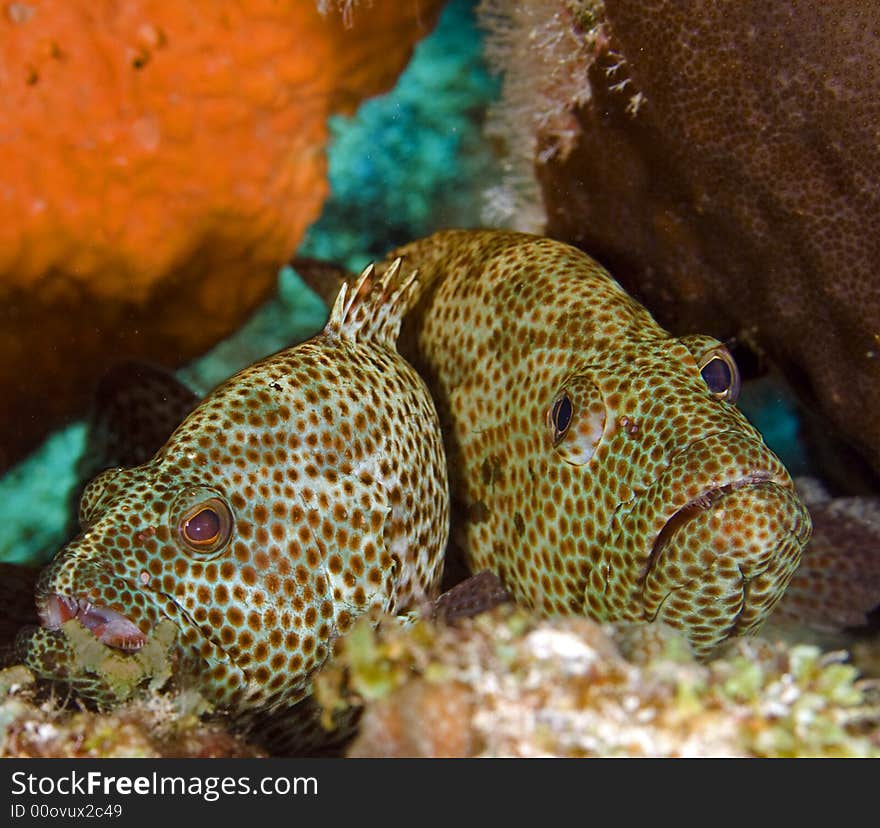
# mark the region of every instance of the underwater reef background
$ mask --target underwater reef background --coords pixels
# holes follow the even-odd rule
[[[125,3],[100,42],[119,70],[111,84],[77,60],[76,38],[88,24],[55,3],[12,4],[0,19],[14,66],[7,99],[22,117],[1,158],[20,174],[5,187],[0,288],[3,446],[0,450],[0,560],[41,563],[67,540],[89,401],[103,372],[120,357],[139,356],[168,367],[200,394],[248,363],[317,332],[327,311],[284,262],[294,254],[359,268],[393,247],[443,227],[505,226],[549,234],[593,254],[674,333],[701,331],[742,345],[749,375],[740,405],[793,473],[816,475],[829,490],[810,504],[830,563],[845,549],[880,557],[880,516],[874,472],[880,471],[880,343],[876,229],[880,211],[880,159],[876,142],[879,23],[872,5],[796,0],[771,5],[619,0],[464,0],[289,4],[234,19],[198,2],[185,26],[165,3]],[[321,682],[326,703],[367,707],[355,755],[878,755],[877,642],[863,631],[880,578],[878,569],[805,584],[792,602],[834,591],[844,627],[863,627],[855,637],[832,631],[815,646],[786,627],[788,643],[746,642],[715,665],[698,665],[665,637],[638,646],[587,621],[547,622],[504,611],[450,628],[426,625],[404,633],[362,630]],[[72,713],[36,690],[27,674],[6,672],[0,718],[5,755],[251,755],[260,749],[199,721],[200,701],[171,696],[105,716]],[[85,102],[69,95],[70,85],[95,90]],[[27,460],[11,465],[59,425]],[[849,661],[821,649],[849,649]]]
[[[854,661],[841,651],[824,652],[817,646],[741,639],[726,656],[704,665],[694,660],[681,636],[665,627],[614,628],[582,618],[540,619],[507,605],[449,626],[426,620],[406,629],[392,622],[374,631],[364,618],[346,638],[340,652],[317,677],[315,694],[328,713],[353,710],[363,712],[358,735],[343,751],[353,757],[631,756],[880,757],[880,684],[860,677],[863,671],[876,673],[876,650],[855,650]],[[131,700],[109,714],[65,710],[59,697],[40,695],[24,667],[0,670],[0,756],[264,756],[249,734],[231,737],[219,723],[199,720],[207,706],[194,694],[173,692]]]
[[[444,226],[479,226],[485,187],[499,178],[499,164],[481,132],[488,103],[497,96],[499,88],[482,55],[483,38],[471,2],[457,0],[447,6],[433,36],[422,42],[391,93],[365,102],[353,117],[335,116],[328,123],[333,139],[327,150],[329,195],[320,218],[309,228],[296,255],[324,259],[358,269],[392,247]],[[0,482],[0,508],[8,518],[0,530],[0,561],[43,562],[63,543],[70,516],[69,496],[77,483],[76,463],[84,448],[85,427],[78,422],[51,436],[31,459],[13,468]],[[237,332],[195,361],[182,366],[178,377],[202,395],[240,368],[319,331],[327,316],[324,304],[308,290],[288,266],[279,270],[273,297],[247,318]],[[149,360],[161,364],[158,353]]]

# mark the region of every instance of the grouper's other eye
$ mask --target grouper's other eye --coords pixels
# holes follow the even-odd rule
[[[721,346],[706,353],[698,363],[701,375],[711,393],[720,399],[733,403],[737,399],[740,389],[740,377],[736,364],[726,347]]]
[[[84,489],[80,500],[78,517],[81,529],[86,530],[94,523],[109,499],[109,489],[112,488],[111,483],[117,470],[109,469],[96,476]]]
[[[180,524],[180,534],[186,545],[195,552],[204,553],[214,552],[228,540],[231,530],[231,516],[227,507],[220,499],[214,498],[195,507],[185,514]]]
[[[594,382],[586,376],[578,375],[569,378],[553,398],[546,410],[546,424],[552,448],[567,463],[578,466],[586,464],[594,454],[604,432],[606,413],[604,398]]]
[[[233,516],[225,500],[209,490],[201,489],[192,489],[184,492],[178,497],[172,510],[172,520],[178,537],[184,550],[195,557],[203,557],[212,555],[224,548],[231,536],[234,524]]]

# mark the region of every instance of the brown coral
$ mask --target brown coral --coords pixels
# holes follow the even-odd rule
[[[813,527],[812,537],[788,588],[774,611],[772,618],[773,624],[799,627],[804,625],[817,632],[837,633],[847,628],[868,627],[872,612],[880,605],[880,499],[873,497],[830,498],[817,482],[810,478],[799,478],[796,482],[804,500],[809,506]]]
[[[709,4],[695,1],[561,0],[554,5],[577,28],[573,7],[604,14],[592,35],[597,50],[570,108],[581,133],[567,148],[554,152],[554,136],[539,132],[537,166],[548,214],[548,234],[575,243],[597,256],[675,332],[701,330],[725,338],[734,334],[769,352],[808,401],[815,402],[880,471],[880,293],[875,271],[880,249],[876,228],[880,214],[880,147],[877,143],[880,15],[876,4],[803,0]],[[515,60],[534,60],[522,52]]]
[[[6,391],[0,414],[0,467],[6,465],[56,422],[87,404],[94,380],[118,357],[146,355],[174,365],[208,347],[231,330],[270,289],[278,266],[292,253],[307,224],[316,217],[327,190],[323,151],[328,113],[350,109],[363,97],[388,88],[408,58],[414,41],[428,32],[442,3],[437,0],[345,4],[345,16],[332,3],[323,16],[314,2],[178,3],[161,0],[33,0],[5,5],[0,16],[0,91],[5,107],[0,144],[3,185],[0,189],[0,384]]]

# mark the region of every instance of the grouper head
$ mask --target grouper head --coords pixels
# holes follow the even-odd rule
[[[597,262],[578,249],[547,238],[514,232],[451,230],[405,246],[392,253],[418,268],[425,291],[404,327],[401,349],[428,380],[444,428],[455,507],[454,537],[472,571],[493,570],[516,600],[545,614],[582,613],[600,621],[646,623],[664,621],[682,630],[696,652],[703,657],[728,638],[756,630],[786,589],[810,534],[810,518],[781,462],[736,407],[740,375],[724,344],[708,336],[673,337]]]
[[[39,580],[35,599],[42,626],[21,636],[17,646],[26,664],[41,676],[64,680],[97,701],[111,701],[105,675],[86,665],[71,646],[69,624],[75,622],[114,655],[140,653],[162,623],[174,625],[179,674],[216,705],[233,710],[291,707],[308,694],[311,676],[326,660],[335,641],[365,612],[405,613],[434,593],[440,577],[448,526],[448,486],[438,419],[424,383],[394,349],[401,316],[416,275],[391,268],[378,280],[369,267],[352,291],[342,290],[321,334],[245,368],[213,391],[182,421],[148,463],[104,471],[85,488],[80,505],[81,533],[58,552]]]
[[[618,344],[606,359],[592,359],[564,379],[547,405],[547,446],[579,479],[580,496],[599,504],[582,528],[584,536],[596,539],[584,591],[586,612],[598,618],[665,622],[684,631],[696,653],[706,655],[727,638],[756,631],[786,589],[810,535],[810,517],[782,463],[735,406],[740,380],[735,362],[723,344],[705,335],[681,338],[636,335]]]

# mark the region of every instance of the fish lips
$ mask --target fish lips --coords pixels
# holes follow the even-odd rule
[[[725,501],[734,493],[748,488],[771,484],[778,484],[769,473],[755,472],[746,476],[727,483],[709,488],[673,512],[654,539],[646,568],[643,577],[649,573],[665,548],[671,544],[675,535],[688,524],[700,519],[700,517],[711,509],[723,507]]]
[[[41,627],[51,631],[59,631],[66,622],[75,619],[84,627],[92,632],[103,644],[127,652],[134,652],[142,648],[147,640],[150,623],[140,610],[139,614],[147,628],[147,633],[125,612],[125,608],[102,595],[102,590],[108,588],[97,584],[106,584],[109,575],[111,579],[109,585],[117,594],[127,591],[140,591],[121,578],[100,567],[85,565],[82,557],[68,547],[41,573],[36,590],[36,607]]]
[[[809,538],[812,525],[806,508],[796,496],[791,479],[781,462],[758,437],[736,431],[724,431],[707,436],[693,442],[673,456],[669,464],[655,481],[637,497],[631,509],[615,518],[618,525],[614,534],[620,538],[629,538],[628,550],[630,570],[639,584],[646,584],[670,542],[690,524],[713,510],[721,509],[736,494],[739,502],[750,493],[776,492],[775,501],[791,515],[785,530],[793,534],[792,542],[802,550]],[[771,554],[774,538],[768,536],[766,543]]]
[[[84,598],[76,598],[52,592],[36,605],[42,627],[51,630],[60,630],[63,624],[72,619],[76,619],[84,627],[89,630],[103,643],[111,647],[130,652],[142,649],[148,637],[139,627],[121,613],[108,607],[97,605]]]

